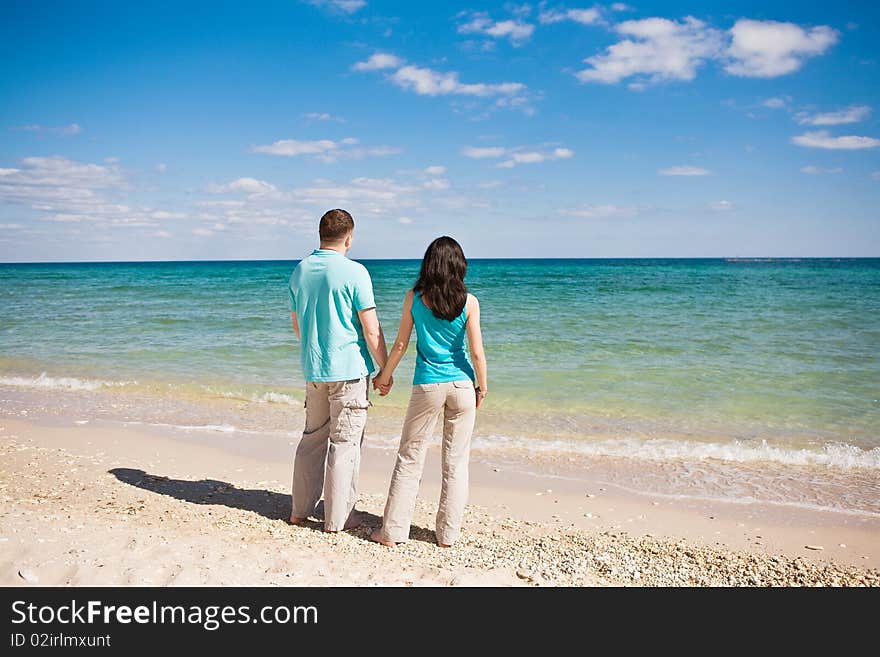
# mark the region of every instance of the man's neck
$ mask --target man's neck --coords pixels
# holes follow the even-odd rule
[[[318,249],[325,250],[330,250],[335,251],[343,255],[346,253],[346,249],[343,243],[329,244],[321,243]]]

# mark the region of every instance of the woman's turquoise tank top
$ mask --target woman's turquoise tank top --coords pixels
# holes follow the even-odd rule
[[[419,293],[414,293],[412,313],[417,339],[417,354],[413,384],[439,383],[464,380],[475,380],[474,371],[465,347],[466,337],[466,306],[453,321],[438,318],[424,304]]]

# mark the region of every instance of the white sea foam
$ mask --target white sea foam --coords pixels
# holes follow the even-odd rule
[[[301,405],[302,402],[291,396],[286,394],[273,392],[268,392],[258,396],[254,396],[253,400],[262,403],[278,403],[292,405]]]
[[[815,449],[774,446],[764,440],[752,443],[735,440],[727,443],[659,438],[647,439],[626,438],[593,440],[549,440],[536,438],[491,435],[474,437],[473,448],[490,453],[494,451],[509,450],[544,454],[631,458],[661,462],[673,460],[695,461],[705,459],[741,463],[769,462],[790,465],[835,467],[841,469],[880,469],[880,448],[864,449],[846,443],[829,443]],[[368,445],[381,448],[397,448],[399,436],[369,436]]]
[[[19,387],[48,389],[83,390],[91,391],[106,387],[116,387],[128,385],[136,382],[130,381],[115,381],[82,379],[74,377],[50,377],[45,372],[36,377],[31,378],[25,377],[0,377],[0,385]]]
[[[662,438],[642,439],[629,438],[573,441],[521,438],[493,435],[476,438],[473,443],[475,448],[489,450],[504,448],[547,453],[634,458],[656,461],[713,459],[723,461],[744,463],[753,462],[772,462],[789,465],[818,466],[827,466],[845,469],[880,469],[880,448],[865,450],[853,445],[842,443],[829,443],[815,449],[775,446],[764,440],[752,444],[737,440],[726,443],[666,439]]]
[[[247,433],[254,433],[256,432],[243,431],[232,425],[226,424],[185,425],[165,423],[133,421],[127,421],[122,424],[129,425],[143,425],[155,427],[161,427],[184,431],[199,431],[225,433],[234,433],[238,432]]]
[[[220,396],[231,399],[261,403],[271,403],[284,404],[298,406],[302,406],[302,401],[297,399],[290,395],[270,391],[262,394],[249,394],[242,392],[220,392]],[[205,388],[210,391],[210,388]]]

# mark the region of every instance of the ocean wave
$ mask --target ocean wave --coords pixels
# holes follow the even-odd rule
[[[0,377],[0,385],[19,387],[49,389],[82,390],[91,391],[106,387],[119,387],[136,383],[132,381],[115,381],[82,379],[74,377],[50,377],[45,372],[36,377],[31,378],[25,377]]]
[[[573,441],[535,439],[493,435],[473,439],[474,448],[488,450],[504,448],[546,453],[633,458],[656,461],[709,459],[739,463],[760,462],[771,462],[788,465],[817,466],[826,466],[844,469],[880,469],[880,447],[867,450],[844,443],[828,443],[817,449],[774,446],[765,440],[753,444],[735,440],[728,443],[704,442],[658,438],[645,440],[630,438]]]
[[[726,443],[668,439],[664,438],[644,439],[626,438],[594,440],[550,440],[534,438],[495,435],[473,437],[472,448],[488,452],[510,450],[539,454],[565,456],[569,455],[641,459],[659,462],[676,460],[691,461],[706,459],[728,462],[745,463],[767,462],[788,465],[832,467],[842,469],[859,469],[880,470],[880,448],[864,449],[845,443],[829,443],[815,449],[775,446],[765,441],[753,444],[736,440]],[[399,436],[375,436],[367,436],[370,446],[385,449],[397,448]]]
[[[836,513],[859,517],[874,518],[880,518],[880,513],[865,509],[848,508],[839,506],[806,501],[788,500],[776,500],[753,496],[726,497],[719,495],[710,495],[671,493],[666,493],[651,491],[649,495],[653,497],[659,497],[672,500],[695,500],[711,502],[722,502],[741,505],[762,504],[774,506],[801,509],[812,511]],[[615,483],[615,486],[630,493],[641,495],[645,494],[644,490],[632,488]]]
[[[252,397],[252,400],[262,403],[279,403],[291,405],[301,405],[302,401],[286,394],[273,392],[268,392],[261,395]]]
[[[153,422],[128,421],[122,423],[126,425],[143,425],[155,427],[162,427],[185,431],[200,431],[222,433],[257,433],[250,431],[244,431],[232,425],[226,424],[185,425]]]
[[[269,391],[261,394],[249,394],[241,392],[220,392],[219,395],[225,398],[243,401],[259,403],[271,403],[284,404],[298,406],[302,406],[302,401],[292,396],[287,394]],[[208,387],[207,390],[212,391]]]

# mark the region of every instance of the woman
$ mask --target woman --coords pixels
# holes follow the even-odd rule
[[[442,547],[448,547],[458,538],[467,497],[470,442],[476,413],[487,393],[487,370],[480,326],[480,311],[477,297],[468,293],[464,281],[467,263],[460,245],[453,238],[442,236],[433,241],[425,253],[417,283],[406,295],[398,334],[384,369],[376,377],[374,385],[386,394],[391,382],[393,373],[407,349],[413,328],[417,337],[417,356],[412,390],[381,528],[374,531],[370,539],[389,547],[407,541],[423,469],[427,443],[433,433],[439,413],[443,413],[442,468],[441,496],[436,521],[436,541]],[[471,358],[464,347],[466,336]]]

